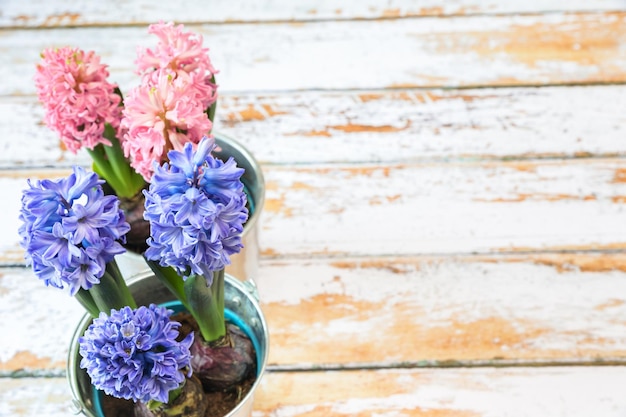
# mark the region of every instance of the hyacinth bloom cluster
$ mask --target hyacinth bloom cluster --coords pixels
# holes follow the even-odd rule
[[[243,224],[247,219],[246,197],[240,178],[244,170],[237,167],[232,157],[226,163],[210,155],[216,144],[209,138],[204,138],[194,151],[191,142],[185,145],[182,152],[172,150],[168,155],[170,162],[156,167],[149,189],[143,192],[146,197],[144,218],[150,222],[151,236],[148,240],[149,247],[145,254],[147,259],[159,262],[162,267],[172,266],[181,275],[186,277],[191,274],[204,275],[210,287],[213,274],[210,272],[221,270],[230,263],[230,255],[238,252],[242,249],[241,238]]]
[[[189,78],[184,76],[174,77],[166,70],[158,70],[146,76],[141,86],[129,92],[126,101],[124,125],[129,128],[123,142],[124,154],[131,159],[131,166],[149,182],[153,172],[153,161],[161,162],[168,150],[173,149],[182,149],[183,145],[188,142],[196,143],[211,130],[212,124],[200,103],[189,91],[190,87]]]
[[[166,23],[161,22],[149,26],[148,33],[156,35],[159,40],[156,48],[140,50],[136,62],[138,74],[143,75],[159,69],[169,69],[174,76],[186,76],[190,78],[191,85],[190,94],[201,101],[202,106],[206,108],[217,100],[217,87],[212,79],[217,72],[213,66],[208,55],[209,48],[203,48],[203,39],[201,35],[190,32],[183,32],[184,25],[175,26],[172,22]]]
[[[19,229],[21,246],[25,249],[27,262],[32,264],[35,274],[48,285],[59,288],[69,287],[69,291],[73,296],[81,288],[87,290],[98,283],[105,272],[106,264],[113,260],[115,255],[125,252],[120,242],[124,243],[124,236],[130,228],[119,206],[117,197],[104,195],[101,185],[103,181],[94,173],[89,173],[80,167],[74,167],[73,172],[66,178],[55,180],[29,181],[28,188],[23,191],[20,215],[21,224]]]
[[[186,142],[197,144],[213,127],[207,110],[217,100],[217,87],[213,80],[216,72],[210,61],[207,48],[202,48],[202,36],[188,32],[183,32],[183,25],[175,26],[171,23],[160,23],[149,26],[149,33],[157,35],[159,41],[155,49],[140,50],[136,62],[142,83],[127,94],[122,125],[128,130],[124,137],[123,144],[125,155],[131,159],[131,165],[146,181],[150,180],[153,170],[153,161],[162,162],[170,149],[181,150]]]
[[[42,62],[37,66],[35,80],[38,97],[45,109],[45,122],[50,128],[59,133],[63,142],[68,149],[75,153],[82,147],[92,149],[99,144],[112,145],[103,135],[106,123],[110,124],[119,134],[122,115],[120,104],[121,98],[115,91],[117,86],[106,81],[109,75],[106,65],[100,63],[100,58],[92,51],[86,52],[75,48],[65,47],[56,49],[45,49],[42,54]]]
[[[168,392],[179,387],[191,373],[190,362],[191,355],[189,349],[193,341],[193,332],[180,342],[176,340],[179,334],[180,323],[170,320],[171,310],[152,304],[148,307],[142,306],[134,310],[128,307],[117,310],[113,309],[108,317],[103,311],[93,322],[79,340],[79,352],[82,357],[80,366],[87,371],[94,386],[112,396],[146,403],[151,400],[168,403]]]

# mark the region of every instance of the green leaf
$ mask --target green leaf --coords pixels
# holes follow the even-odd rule
[[[190,312],[190,307],[187,301],[184,290],[184,281],[173,268],[160,266],[158,262],[149,260],[144,257],[148,265],[152,270],[159,281],[164,284],[183,305]]]
[[[104,146],[104,151],[106,155],[111,172],[115,175],[116,181],[119,185],[119,189],[116,189],[116,194],[120,197],[130,198],[137,194],[145,185],[144,178],[132,169],[129,160],[125,157],[115,131],[111,125],[107,123],[105,129],[103,136],[111,142],[111,146]]]
[[[217,100],[209,106],[205,111],[210,121],[213,122],[215,116],[217,104]],[[213,74],[210,81],[215,84],[215,77]]]
[[[80,304],[86,309],[91,316],[95,318],[99,316],[100,311],[88,290],[80,288],[75,295],[75,297]]]
[[[136,303],[129,290],[124,280],[120,275],[116,273],[117,266],[111,266],[107,265],[105,272],[101,278],[99,284],[93,286],[89,291],[93,299],[99,310],[109,314],[111,309],[118,310],[126,306],[133,308],[137,307]]]
[[[94,171],[110,185],[117,194],[119,190],[124,186],[119,182],[108,161],[105,152],[104,145],[99,144],[92,150],[89,149],[87,150],[91,157],[93,161],[93,165]]]
[[[199,326],[201,335],[206,342],[211,342],[221,339],[226,333],[223,308],[220,311],[218,303],[213,294],[211,288],[207,286],[206,280],[204,276],[194,274],[185,280],[184,285],[185,294],[190,306],[189,311],[196,320]]]

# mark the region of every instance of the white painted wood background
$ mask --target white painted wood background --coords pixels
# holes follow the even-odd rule
[[[64,176],[72,164],[88,165],[87,154],[71,155],[42,123],[43,112],[34,95],[33,73],[41,48],[70,44],[99,52],[124,91],[138,82],[132,66],[136,47],[153,44],[144,26],[153,21],[175,19],[202,33],[219,72],[220,93],[217,128],[245,144],[262,163],[267,182],[266,204],[260,224],[261,261],[258,284],[271,333],[270,365],[255,403],[254,416],[625,416],[626,402],[622,388],[626,382],[626,86],[626,2],[620,0],[570,1],[355,1],[347,2],[278,0],[185,2],[185,7],[145,1],[80,2],[3,0],[0,4],[0,132],[0,187],[5,195],[0,203],[0,340],[0,416],[69,416],[70,393],[64,377],[68,341],[83,312],[67,294],[44,287],[24,265],[16,231],[20,192],[27,178]],[[20,308],[30,313],[18,322],[11,319]]]

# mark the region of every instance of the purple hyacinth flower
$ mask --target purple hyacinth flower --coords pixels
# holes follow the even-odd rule
[[[87,371],[94,386],[109,395],[130,400],[146,402],[153,400],[168,403],[168,392],[177,388],[184,382],[186,376],[191,376],[190,357],[190,347],[193,342],[193,332],[180,342],[176,340],[180,323],[170,320],[171,310],[153,304],[148,307],[142,306],[134,310],[129,307],[111,311],[109,317],[104,313],[94,320],[79,340],[79,351],[82,358],[79,366]]]
[[[205,137],[198,145],[195,152],[191,143],[186,143],[182,151],[169,151],[168,156],[170,162],[156,167],[149,189],[144,192],[146,198],[144,218],[150,222],[151,236],[148,240],[149,247],[145,254],[148,260],[158,261],[161,266],[175,268],[180,275],[187,277],[191,274],[204,275],[210,286],[212,278],[212,271],[220,270],[230,263],[230,255],[238,252],[242,249],[241,236],[244,222],[248,219],[247,200],[241,179],[244,170],[237,167],[233,157],[225,162],[215,158],[210,153],[216,147],[212,140]]]
[[[119,206],[119,200],[114,196],[105,196],[101,186],[102,182],[95,173],[89,173],[80,167],[74,167],[73,172],[66,178],[55,180],[29,181],[28,188],[23,191],[20,215],[21,225],[19,229],[21,246],[25,249],[27,262],[32,264],[34,272],[45,284],[59,288],[69,287],[70,292],[73,296],[81,288],[87,290],[98,283],[105,271],[106,264],[118,254],[125,252],[121,244],[130,228]]]

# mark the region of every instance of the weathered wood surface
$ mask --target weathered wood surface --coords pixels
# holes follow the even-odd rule
[[[623,160],[585,160],[428,164],[323,166],[301,167],[273,167],[267,170],[267,199],[261,237],[261,246],[265,256],[325,256],[515,251],[522,249],[587,249],[622,248],[626,231],[623,220],[623,196],[626,191],[621,172],[626,168]]]
[[[622,221],[626,198],[626,161],[622,159],[573,159],[569,160],[547,160],[450,163],[271,166],[264,169],[267,190],[260,234],[261,254],[270,257],[352,256],[507,252],[524,250],[613,249],[626,247],[626,222]],[[0,187],[4,190],[3,211],[0,227],[8,232],[0,236],[0,261],[6,263],[20,262],[22,254],[16,233],[21,191],[26,185],[26,177],[43,178],[67,175],[68,170],[0,170]]]
[[[296,24],[234,25],[190,25],[189,29],[203,34],[215,66],[220,70],[218,82],[224,92],[258,92],[315,89],[373,89],[384,88],[529,85],[584,83],[613,83],[626,81],[626,12],[582,14],[549,14],[522,16],[480,16],[472,18],[422,18],[374,21],[317,22]],[[125,91],[138,83],[133,64],[138,46],[147,47],[155,43],[144,27],[89,27],[85,28],[26,30],[4,30],[0,43],[5,64],[0,69],[0,95],[34,94],[34,86],[30,76],[43,48],[70,45],[96,51],[110,67],[111,77]]]
[[[264,164],[296,164],[362,162],[366,161],[390,163],[406,162],[487,159],[573,158],[626,155],[623,139],[626,135],[626,86],[565,87],[456,90],[412,90],[355,92],[224,95],[220,98],[215,129],[240,141]],[[85,165],[91,163],[85,151],[75,155],[63,149],[56,134],[43,124],[43,108],[33,96],[25,97],[0,97],[0,130],[10,138],[27,138],[30,148],[26,153],[20,140],[4,140],[0,154],[0,168]]]
[[[514,13],[535,13],[561,11],[574,12],[624,10],[624,2],[617,0],[571,0],[566,3],[558,0],[508,1],[482,0],[458,0],[453,2],[442,0],[393,0],[382,2],[373,0],[342,2],[327,0],[312,0],[304,1],[274,0],[259,2],[248,0],[214,0],[209,3],[202,1],[186,1],[183,5],[143,0],[131,2],[119,0],[100,2],[65,0],[50,1],[42,0],[31,0],[25,3],[19,0],[3,0],[0,27],[42,27],[147,24],[164,19],[187,23],[215,23],[334,20],[375,19],[388,19],[408,17],[441,16]]]
[[[284,369],[383,367],[404,366],[470,366],[492,364],[584,364],[602,362],[626,364],[626,254],[537,253],[513,255],[383,258],[379,257],[312,260],[263,261],[257,281],[270,332],[270,367]],[[45,287],[29,269],[5,268],[0,279],[0,315],[13,318],[17,311],[30,311],[18,321],[0,320],[0,333],[12,336],[0,340],[0,373],[20,371],[31,374],[63,371],[74,325],[83,314],[78,304],[62,291]],[[14,298],[15,293],[29,293],[29,298]],[[45,338],[32,338],[32,334],[47,334]]]
[[[132,70],[136,47],[155,44],[144,25],[161,17],[191,23],[188,27],[203,34],[217,68],[222,95],[216,129],[241,140],[262,161],[267,183],[267,200],[260,224],[261,261],[258,285],[271,334],[270,367],[258,394],[254,416],[524,416],[528,415],[617,416],[626,414],[626,401],[620,390],[626,380],[626,271],[624,206],[626,199],[625,95],[626,71],[626,13],[623,1],[404,1],[343,3],[272,0],[261,5],[246,1],[189,2],[188,7],[117,1],[112,4],[5,0],[0,8],[0,45],[5,63],[0,69],[0,188],[3,192],[0,226],[0,335],[0,371],[0,416],[68,416],[69,391],[63,377],[69,339],[83,310],[63,292],[44,287],[24,265],[16,231],[20,192],[27,178],[64,176],[72,163],[89,164],[84,153],[74,156],[62,150],[54,134],[41,124],[42,110],[34,95],[33,71],[43,47],[70,45],[98,51],[125,92],[138,82]],[[20,309],[28,313],[18,321],[12,319]]]
[[[601,367],[595,368],[488,369],[420,370],[380,370],[374,371],[270,373],[265,376],[255,398],[253,417],[283,416],[288,417],[365,417],[385,415],[423,417],[525,417],[531,415],[581,417],[595,416],[612,417],[623,416],[626,411],[626,402],[622,389],[626,381],[626,373],[622,367]],[[13,417],[35,416],[64,417],[71,415],[70,397],[66,381],[60,378],[34,379],[0,380],[0,416]]]
[[[303,368],[312,363],[318,366],[384,366],[408,364],[457,365],[508,363],[529,363],[590,362],[622,357],[626,354],[625,320],[626,298],[620,295],[626,282],[624,254],[551,254],[544,253],[535,255],[427,258],[423,257],[346,259],[313,261],[268,262],[259,275],[259,287],[271,332],[271,363],[281,366]]]

